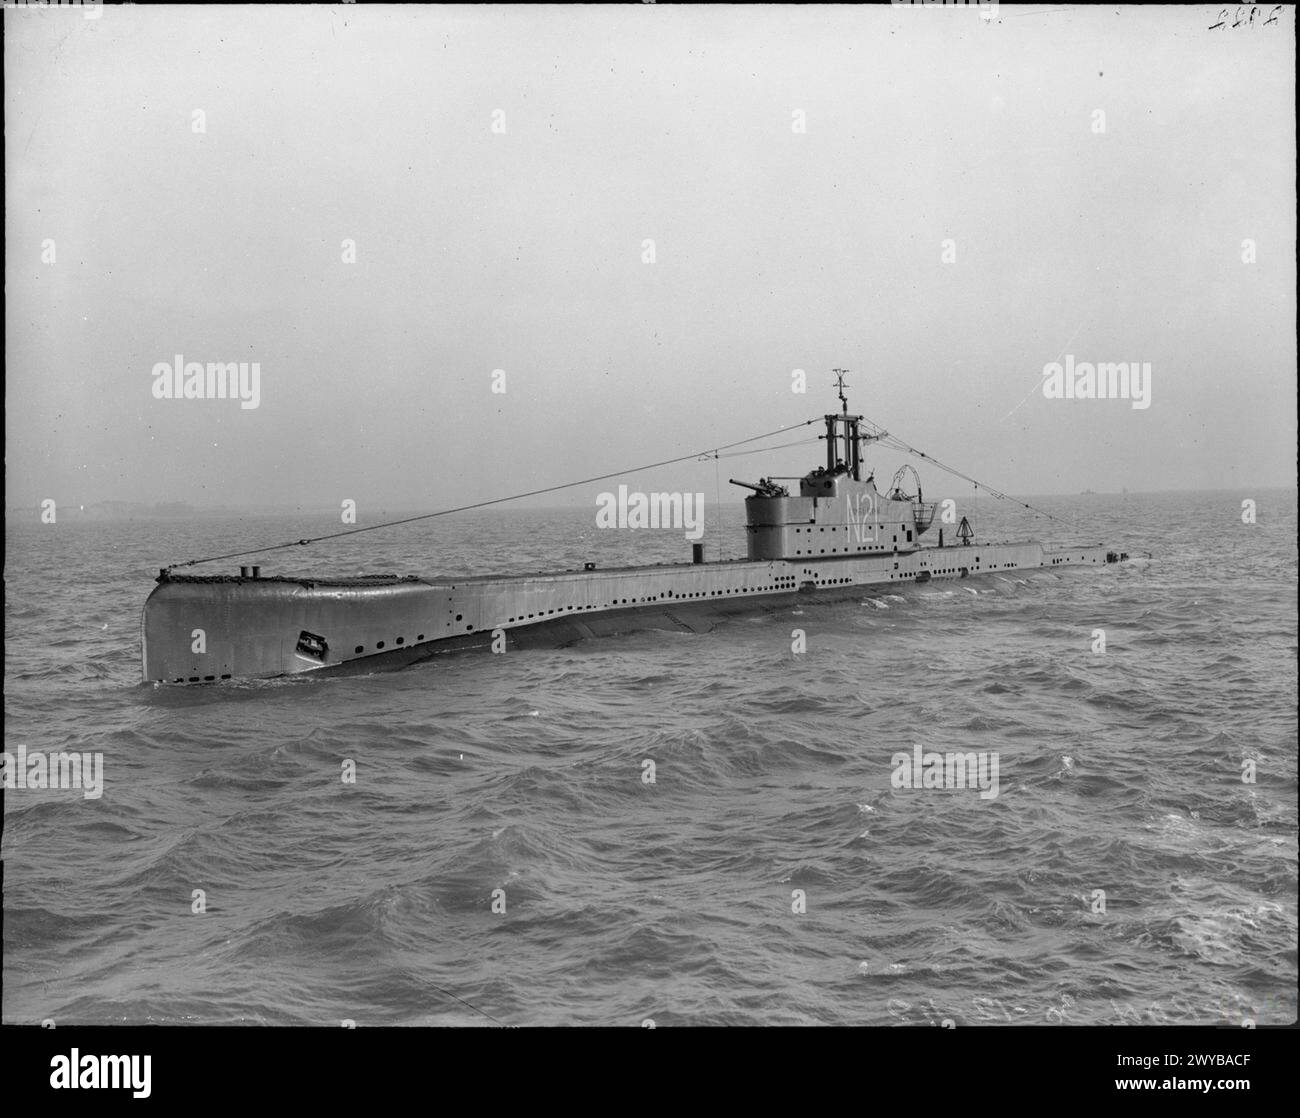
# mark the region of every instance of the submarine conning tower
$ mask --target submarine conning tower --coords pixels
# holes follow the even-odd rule
[[[754,491],[745,501],[749,560],[794,560],[832,556],[884,554],[916,550],[919,538],[931,525],[936,506],[923,504],[919,476],[907,465],[895,475],[889,495],[878,492],[872,473],[863,479],[862,447],[886,436],[887,432],[864,433],[861,426],[864,416],[848,414],[843,370],[836,370],[842,412],[825,415],[826,433],[819,437],[826,442],[826,462],[800,478],[761,479],[758,485],[734,482]],[[903,477],[909,470],[916,481],[915,497],[902,492]],[[799,496],[793,496],[777,481],[799,481]]]

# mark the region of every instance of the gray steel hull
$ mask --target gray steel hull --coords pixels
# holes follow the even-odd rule
[[[186,685],[307,673],[345,674],[398,668],[449,653],[559,646],[590,637],[648,629],[704,632],[729,617],[783,607],[805,595],[827,600],[858,595],[868,589],[1063,565],[1103,565],[1115,555],[1099,544],[1050,552],[1032,542],[922,549],[883,555],[671,565],[511,576],[478,576],[449,579],[416,577],[343,580],[174,576],[162,579],[146,601],[142,619],[143,678],[147,682]]]

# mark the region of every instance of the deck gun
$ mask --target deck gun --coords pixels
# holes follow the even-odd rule
[[[730,478],[728,483],[752,490],[755,494],[765,497],[785,497],[789,495],[788,489],[766,478],[760,478],[757,484],[749,483]]]

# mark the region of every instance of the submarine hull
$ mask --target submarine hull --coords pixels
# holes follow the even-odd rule
[[[144,605],[142,624],[143,680],[150,683],[189,685],[307,673],[346,674],[394,669],[453,653],[557,646],[592,637],[652,629],[706,632],[725,618],[776,609],[810,595],[819,601],[851,596],[867,589],[977,576],[1000,571],[1102,565],[1120,558],[1100,544],[1048,550],[1035,540],[1017,543],[915,549],[885,554],[739,561],[559,572],[549,574],[450,578],[413,576],[346,579],[163,575]]]

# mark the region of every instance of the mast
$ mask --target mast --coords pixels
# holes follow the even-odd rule
[[[850,370],[837,368],[832,370],[836,377],[837,394],[843,408],[838,416],[833,413],[825,415],[827,448],[826,472],[832,474],[839,459],[839,439],[843,437],[844,443],[843,459],[847,468],[848,476],[857,481],[861,481],[861,443],[864,437],[860,435],[859,426],[862,416],[849,416],[845,391],[848,386],[844,378]],[[839,429],[843,425],[842,437]]]
[[[835,368],[831,371],[836,374],[836,380],[838,392],[838,397],[842,404],[842,414],[847,417],[847,400],[844,394],[844,390],[846,386],[844,382],[844,377],[849,370]]]

